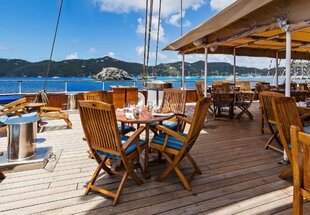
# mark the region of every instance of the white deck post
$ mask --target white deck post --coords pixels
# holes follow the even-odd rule
[[[278,89],[278,84],[279,86],[278,79],[278,61],[279,55],[278,57],[279,54],[277,50],[276,55],[276,62],[275,75],[275,79],[276,89]]]
[[[208,70],[208,48],[205,48],[205,64],[204,79],[204,93],[206,97],[207,95],[207,91],[208,83],[207,85]]]
[[[182,79],[181,85],[181,87],[184,91],[185,89],[185,56],[186,55],[182,54],[182,68],[181,81]]]
[[[290,92],[291,74],[291,32],[287,31],[286,32],[286,71],[285,88],[285,95],[286,97],[290,97]]]
[[[233,78],[234,81],[234,84],[236,84],[236,48],[234,48],[233,53],[233,74],[234,78],[233,76],[234,80]]]

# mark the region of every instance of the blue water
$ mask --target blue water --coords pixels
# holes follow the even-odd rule
[[[101,82],[95,81],[90,78],[82,78],[70,77],[60,78],[56,77],[47,79],[47,82],[45,82],[45,78],[41,77],[0,77],[0,93],[3,94],[19,93],[21,86],[21,93],[35,93],[44,88],[46,83],[46,88],[48,92],[64,92],[66,87],[66,81],[67,83],[67,92],[76,92],[96,90],[109,90],[111,86],[131,86],[135,85],[140,89],[144,89],[143,82],[139,81],[138,77],[134,77],[134,81],[117,81]],[[181,77],[156,77],[155,80],[167,81],[172,82],[174,88],[181,88]],[[239,77],[236,79],[243,80],[248,80],[254,83],[259,80],[263,81],[272,82],[272,76],[266,76],[264,77]],[[195,89],[195,80],[203,80],[203,77],[186,77],[185,79],[186,89]],[[208,78],[208,85],[212,85],[213,80],[231,80],[231,77],[221,76],[212,76]]]

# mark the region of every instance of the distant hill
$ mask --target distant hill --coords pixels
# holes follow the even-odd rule
[[[143,65],[138,63],[121,61],[107,56],[102,58],[84,60],[80,59],[59,61],[53,61],[51,65],[49,76],[70,77],[85,77],[91,74],[94,75],[100,72],[105,67],[114,67],[125,70],[132,76],[137,76],[142,74],[143,70]],[[18,77],[19,76],[44,76],[46,72],[48,62],[47,60],[36,62],[30,62],[18,59],[0,59],[0,76]],[[179,76],[181,72],[181,62],[160,64],[155,68],[151,66],[148,69],[148,74],[151,75],[153,74],[159,76]],[[231,75],[233,71],[233,67],[230,63],[219,62],[217,63],[208,63],[209,72],[208,75]],[[202,75],[204,70],[204,61],[198,61],[193,63],[185,63],[185,75],[198,76]],[[242,67],[237,67],[236,69],[239,75],[255,74],[265,75],[268,71],[254,68]]]

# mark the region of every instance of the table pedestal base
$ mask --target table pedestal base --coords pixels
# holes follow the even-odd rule
[[[7,151],[3,153],[3,154],[0,158],[0,170],[6,170],[14,172],[19,171],[29,170],[36,169],[41,169],[45,167],[52,152],[52,147],[44,147],[42,148],[38,148],[36,149],[36,153],[32,156],[26,159],[20,160],[8,160],[8,156]]]

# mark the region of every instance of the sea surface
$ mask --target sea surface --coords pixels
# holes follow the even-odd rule
[[[45,89],[49,92],[79,92],[95,90],[109,90],[111,86],[136,86],[140,89],[144,89],[142,80],[141,82],[138,77],[134,77],[134,81],[115,81],[103,82],[95,81],[88,77],[83,78],[69,77],[55,77],[47,78],[47,82],[44,77],[0,77],[0,94],[30,93],[35,93],[40,90]],[[155,78],[148,78],[149,81],[153,80],[157,80],[170,82],[173,84],[173,88],[181,88],[181,77],[157,77]],[[273,76],[261,76],[259,77],[238,77],[237,80],[247,80],[251,81],[253,87],[257,81],[265,81],[273,83]],[[204,77],[186,77],[185,80],[186,85],[186,89],[195,89],[195,80],[204,80]],[[233,81],[232,76],[209,76],[208,79],[208,85],[212,85],[213,80],[226,80]],[[283,82],[280,77],[279,83]]]

